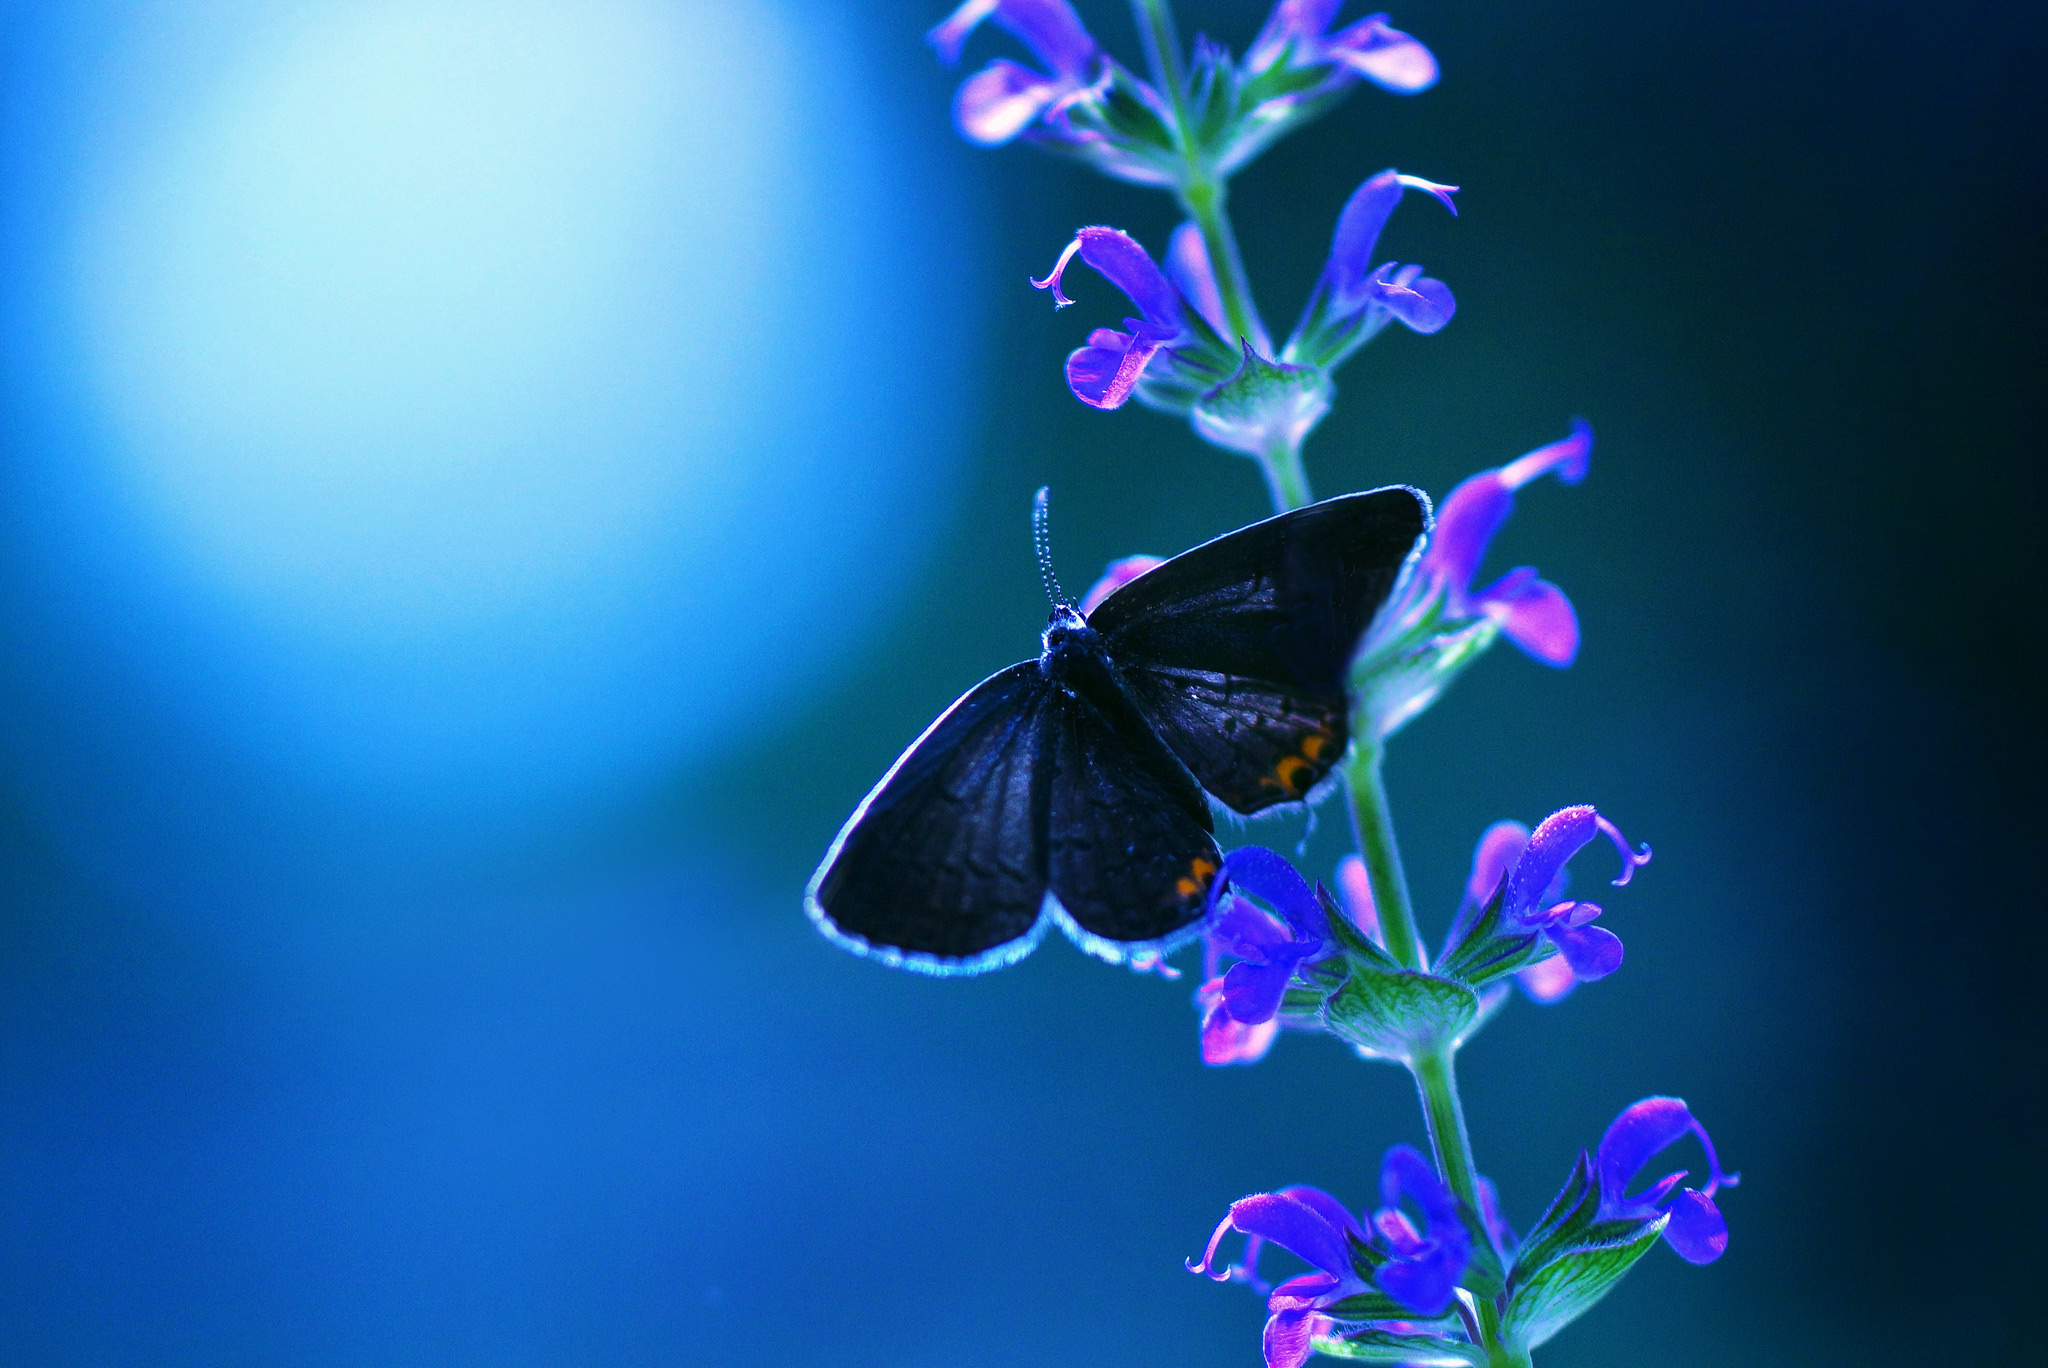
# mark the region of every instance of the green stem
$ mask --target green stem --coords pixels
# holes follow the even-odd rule
[[[1356,834],[1386,949],[1400,963],[1421,970],[1425,965],[1381,773],[1382,746],[1363,735],[1357,735],[1345,767]]]
[[[1154,82],[1167,95],[1176,118],[1176,126],[1182,126],[1184,76],[1181,67],[1180,48],[1173,18],[1168,0],[1131,0]]]
[[[1419,1053],[1409,1063],[1420,1094],[1430,1141],[1440,1171],[1452,1192],[1477,1212],[1480,1208],[1474,1163],[1457,1087],[1452,1053],[1448,1047]]]
[[[1313,501],[1298,443],[1287,442],[1278,444],[1260,455],[1261,468],[1266,478],[1276,513],[1302,507]]]
[[[1258,340],[1262,334],[1248,281],[1226,209],[1226,193],[1224,183],[1193,167],[1178,193],[1182,207],[1199,229],[1215,280],[1228,327],[1236,338]]]

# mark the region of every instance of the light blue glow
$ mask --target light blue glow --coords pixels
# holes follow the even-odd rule
[[[243,797],[281,791],[462,818],[590,800],[676,769],[789,708],[902,587],[954,492],[964,405],[925,320],[966,308],[953,190],[926,182],[904,195],[852,34],[809,6],[642,0],[326,0],[97,11],[59,4],[12,35],[1,360],[18,559],[0,591],[25,605],[11,631],[27,706],[13,741],[51,773],[53,803],[98,824],[111,804],[148,808],[156,779],[118,773],[120,739],[185,750],[195,772],[230,776]],[[890,257],[918,260],[879,297],[874,273]]]

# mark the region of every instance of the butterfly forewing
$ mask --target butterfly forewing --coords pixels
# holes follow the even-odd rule
[[[851,818],[811,885],[810,912],[827,934],[853,950],[928,973],[973,972],[1018,958],[1035,945],[1046,888],[1044,833],[1047,774],[1040,762],[1049,705],[1055,694],[1034,660],[1005,669],[965,695],[909,749]]]
[[[1360,637],[1389,593],[1427,523],[1427,505],[1418,491],[1397,487],[1334,499],[1277,516],[1204,544],[1149,571],[1112,593],[1090,617],[1137,701],[1161,736],[1208,791],[1242,814],[1302,797],[1334,767],[1348,743],[1344,678]]]

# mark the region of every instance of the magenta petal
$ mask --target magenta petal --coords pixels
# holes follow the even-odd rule
[[[1294,1199],[1314,1209],[1334,1229],[1364,1236],[1363,1228],[1344,1205],[1330,1193],[1311,1186],[1298,1185],[1281,1189],[1280,1194]]]
[[[1463,610],[1465,596],[1487,547],[1513,507],[1513,494],[1500,480],[1498,471],[1486,471],[1467,479],[1454,488],[1441,507],[1424,556],[1426,569],[1445,584],[1454,610]]]
[[[1381,280],[1372,281],[1372,296],[1397,319],[1419,333],[1432,334],[1447,324],[1456,311],[1455,300],[1448,286],[1434,278],[1422,277],[1404,285]]]
[[[1687,1189],[1669,1207],[1670,1221],[1664,1232],[1664,1238],[1681,1257],[1694,1264],[1710,1264],[1725,1252],[1728,1241],[1727,1223],[1711,1199],[1698,1191]]]
[[[1435,58],[1424,45],[1407,34],[1387,26],[1384,15],[1375,15],[1350,26],[1329,39],[1324,48],[1328,55],[1392,92],[1408,94],[1423,91],[1436,83],[1440,71]]]
[[[1623,963],[1624,947],[1619,938],[1603,928],[1591,925],[1579,927],[1553,927],[1547,933],[1579,981],[1596,981],[1614,972]]]
[[[1119,354],[1095,347],[1081,348],[1070,354],[1066,364],[1066,374],[1070,389],[1081,401],[1099,409],[1114,410],[1126,402],[1142,376],[1145,366],[1160,347],[1159,342],[1140,336],[1132,336],[1128,349]]]
[[[1067,0],[999,0],[994,8],[996,21],[1028,46],[1057,74],[1070,78],[1082,76],[1096,53],[1096,44]]]
[[[1150,322],[1177,328],[1181,317],[1178,293],[1139,243],[1120,230],[1101,225],[1081,228],[1076,236],[1081,258],[1125,293]]]
[[[1225,857],[1224,874],[1237,889],[1270,903],[1300,935],[1326,941],[1330,934],[1327,922],[1312,890],[1303,877],[1285,857],[1267,848],[1252,846],[1232,851]]]
[[[1318,1315],[1312,1309],[1300,1308],[1276,1312],[1269,1319],[1264,1329],[1262,1345],[1266,1368],[1300,1368],[1313,1353],[1312,1339]]]
[[[1593,436],[1589,425],[1583,420],[1574,420],[1572,436],[1532,451],[1501,468],[1498,474],[1509,490],[1517,489],[1546,472],[1554,472],[1563,484],[1577,484],[1588,471]]]
[[[1534,578],[1534,570],[1515,572],[1473,598],[1500,619],[1502,632],[1534,659],[1561,668],[1572,664],[1581,641],[1575,610],[1563,591],[1549,582]]]
[[[927,32],[926,39],[936,50],[941,60],[950,66],[959,60],[963,43],[977,27],[995,12],[999,0],[966,0],[947,18]]]
[[[1205,1065],[1216,1066],[1256,1063],[1268,1053],[1280,1029],[1277,1019],[1251,1025],[1237,1021],[1218,1000],[1205,1018],[1200,1033],[1201,1056]]]
[[[1503,918],[1511,923],[1527,922],[1566,863],[1598,833],[1597,814],[1593,807],[1582,805],[1563,809],[1547,817],[1532,834],[1527,846],[1510,871],[1502,907]]]
[[[1104,574],[1088,591],[1081,602],[1080,610],[1084,617],[1090,615],[1107,597],[1125,584],[1163,563],[1163,558],[1146,555],[1134,555],[1112,562],[1106,569]]]
[[[1527,826],[1511,821],[1501,821],[1489,827],[1476,846],[1466,895],[1482,907],[1490,900],[1505,873],[1519,857],[1528,844],[1530,834]]]
[[[1685,1135],[1694,1124],[1686,1103],[1675,1097],[1655,1096],[1640,1100],[1623,1111],[1604,1134],[1597,1151],[1596,1166],[1602,1189],[1602,1209],[1625,1202],[1627,1187],[1650,1159]]]
[[[1526,994],[1534,1001],[1545,1004],[1553,1003],[1567,996],[1576,986],[1577,980],[1565,958],[1559,953],[1518,971],[1516,977]]]
[[[1171,282],[1220,336],[1229,337],[1229,332],[1219,290],[1202,236],[1195,224],[1188,222],[1176,229],[1169,244],[1166,272]]]
[[[1230,1206],[1230,1223],[1247,1235],[1257,1235],[1288,1250],[1306,1262],[1340,1280],[1355,1277],[1344,1230],[1330,1222],[1321,1211],[1290,1194],[1265,1193],[1248,1196]]]
[[[963,136],[985,146],[998,146],[1015,138],[1057,100],[1061,92],[1060,84],[1013,62],[1000,58],[962,83],[955,98],[954,119]]]

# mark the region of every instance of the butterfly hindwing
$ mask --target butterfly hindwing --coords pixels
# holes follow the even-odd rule
[[[1140,575],[1106,598],[1089,618],[1153,726],[1206,789],[1238,812],[1250,814],[1278,802],[1300,799],[1336,765],[1348,743],[1345,677],[1354,649],[1428,524],[1427,502],[1414,489],[1395,487],[1332,499],[1283,514],[1213,540]]]
[[[1050,887],[1071,924],[1067,930],[1085,950],[1118,963],[1138,950],[1170,950],[1202,918],[1211,881],[1221,862],[1208,806],[1192,776],[1155,733],[1137,707],[1107,671],[1096,677],[1091,670],[1075,682],[1081,686],[1057,696],[1048,710],[1044,762],[1049,775],[1048,867]]]
[[[812,883],[807,907],[823,931],[844,946],[890,963],[931,973],[970,973],[1018,959],[1037,944],[1046,887],[1044,842],[1046,785],[1042,761],[1049,707],[1056,693],[1032,660],[1003,670],[963,696],[904,754],[849,820]]]

